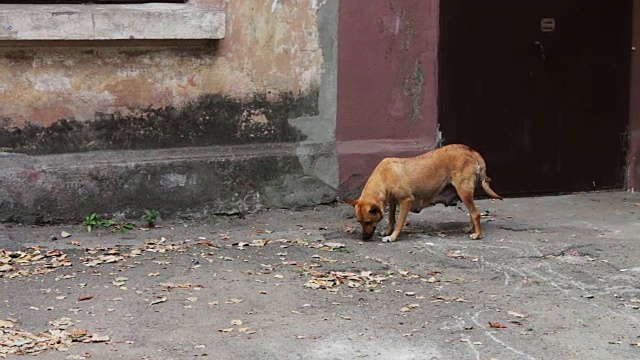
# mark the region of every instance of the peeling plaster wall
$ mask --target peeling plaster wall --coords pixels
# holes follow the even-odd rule
[[[0,157],[0,220],[42,223],[80,219],[89,212],[138,214],[146,208],[155,208],[164,213],[196,211],[231,213],[256,209],[262,206],[295,207],[335,201],[338,184],[338,165],[335,141],[337,81],[337,33],[338,1],[296,0],[197,0],[189,3],[199,6],[212,6],[226,12],[226,36],[220,41],[177,41],[42,42],[32,43],[25,41],[0,44]]]
[[[11,121],[6,126],[23,127],[27,122],[47,126],[63,118],[73,118],[81,121],[92,120],[95,113],[138,112],[149,107],[158,108],[170,105],[179,107],[204,94],[223,94],[236,98],[247,98],[256,93],[267,93],[269,99],[276,99],[282,93],[304,94],[319,88],[323,66],[317,23],[318,1],[304,0],[275,1],[271,0],[212,0],[198,1],[198,5],[209,5],[225,10],[227,15],[227,36],[217,44],[211,43],[202,47],[188,47],[142,46],[133,48],[121,47],[102,47],[76,48],[55,43],[45,44],[46,48],[0,48],[0,90],[3,100],[0,104],[0,114]]]

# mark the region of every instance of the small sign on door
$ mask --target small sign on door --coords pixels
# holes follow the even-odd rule
[[[541,18],[540,25],[541,31],[544,32],[553,32],[555,29],[555,18]]]

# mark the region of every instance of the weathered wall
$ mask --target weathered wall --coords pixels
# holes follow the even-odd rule
[[[202,42],[161,42],[127,41],[95,43],[50,42],[33,44],[21,42],[0,48],[0,148],[7,153],[0,160],[5,165],[0,176],[0,218],[18,220],[26,218],[44,222],[76,218],[88,211],[139,211],[148,207],[152,198],[154,207],[177,211],[175,200],[187,191],[191,209],[207,207],[215,211],[231,212],[250,209],[260,205],[295,206],[331,201],[338,182],[335,142],[336,55],[337,1],[295,0],[202,0],[194,3],[200,6],[213,6],[226,12],[226,37],[220,41]],[[165,158],[159,149],[181,147],[179,160]],[[224,166],[208,166],[200,148],[193,147],[210,147],[211,162],[224,162]],[[306,193],[309,184],[320,190],[311,200]],[[63,199],[78,206],[55,208]],[[134,176],[141,171],[136,162],[144,163],[144,179]],[[175,183],[166,181],[168,177],[184,179]],[[235,198],[235,202],[220,203],[223,198]],[[262,161],[261,149],[265,149],[266,167]],[[169,165],[177,161],[183,164],[176,169]],[[126,195],[115,193],[126,188]]]
[[[377,163],[385,156],[413,156],[435,147],[437,135],[437,68],[438,18],[439,0],[353,0],[340,2],[338,34],[339,38],[338,91],[337,130],[340,176],[340,193],[347,197],[356,195]]]
[[[629,144],[627,164],[628,166],[627,170],[626,189],[633,191],[640,189],[640,57],[638,53],[640,50],[640,0],[633,0],[632,29],[632,43],[631,62],[630,97],[629,120],[629,138],[628,140]]]
[[[227,35],[224,40],[202,46],[169,48],[165,46],[76,48],[64,43],[50,43],[48,48],[0,48],[0,93],[4,101],[0,105],[5,135],[14,143],[3,141],[4,149],[48,153],[57,149],[42,148],[30,141],[29,137],[40,138],[80,135],[78,140],[68,145],[77,147],[58,151],[77,151],[109,147],[115,148],[181,146],[191,142],[195,145],[216,144],[222,140],[203,134],[209,130],[227,130],[229,126],[238,132],[227,135],[240,137],[258,127],[267,134],[245,135],[257,141],[285,140],[294,141],[301,137],[296,132],[286,128],[286,118],[317,114],[317,96],[321,80],[323,61],[316,21],[318,8],[312,1],[280,1],[272,8],[273,1],[213,1],[209,4],[225,10],[227,15]],[[116,138],[120,136],[130,139],[130,143],[118,143],[118,139],[102,139],[101,131],[111,132]],[[165,139],[154,131],[165,131],[162,126],[176,132],[176,139]],[[120,128],[119,135],[109,129],[110,125]],[[158,139],[159,144],[149,143],[148,139]],[[137,143],[137,137],[142,137],[143,144]]]

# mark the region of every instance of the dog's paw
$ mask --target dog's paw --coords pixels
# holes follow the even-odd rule
[[[481,239],[482,238],[481,234],[479,237],[478,235],[474,233],[475,234],[471,234],[470,237],[470,239],[473,240]]]
[[[385,230],[380,231],[380,235],[382,236],[386,236],[391,235],[392,231],[387,229],[383,229]]]
[[[390,236],[384,236],[382,239],[383,242],[392,242],[395,240]]]

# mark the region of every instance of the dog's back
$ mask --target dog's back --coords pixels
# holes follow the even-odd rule
[[[417,207],[425,207],[437,203],[452,204],[453,198],[448,195],[441,199],[437,196],[450,186],[466,186],[466,184],[481,185],[487,194],[494,198],[501,199],[488,185],[489,179],[486,175],[486,163],[480,154],[467,146],[460,144],[453,144],[441,147],[415,157],[405,158],[386,158],[378,165],[381,169],[373,172],[383,175],[384,179],[378,179],[387,184],[396,184],[394,197],[399,198],[409,195],[408,191],[416,198]]]

